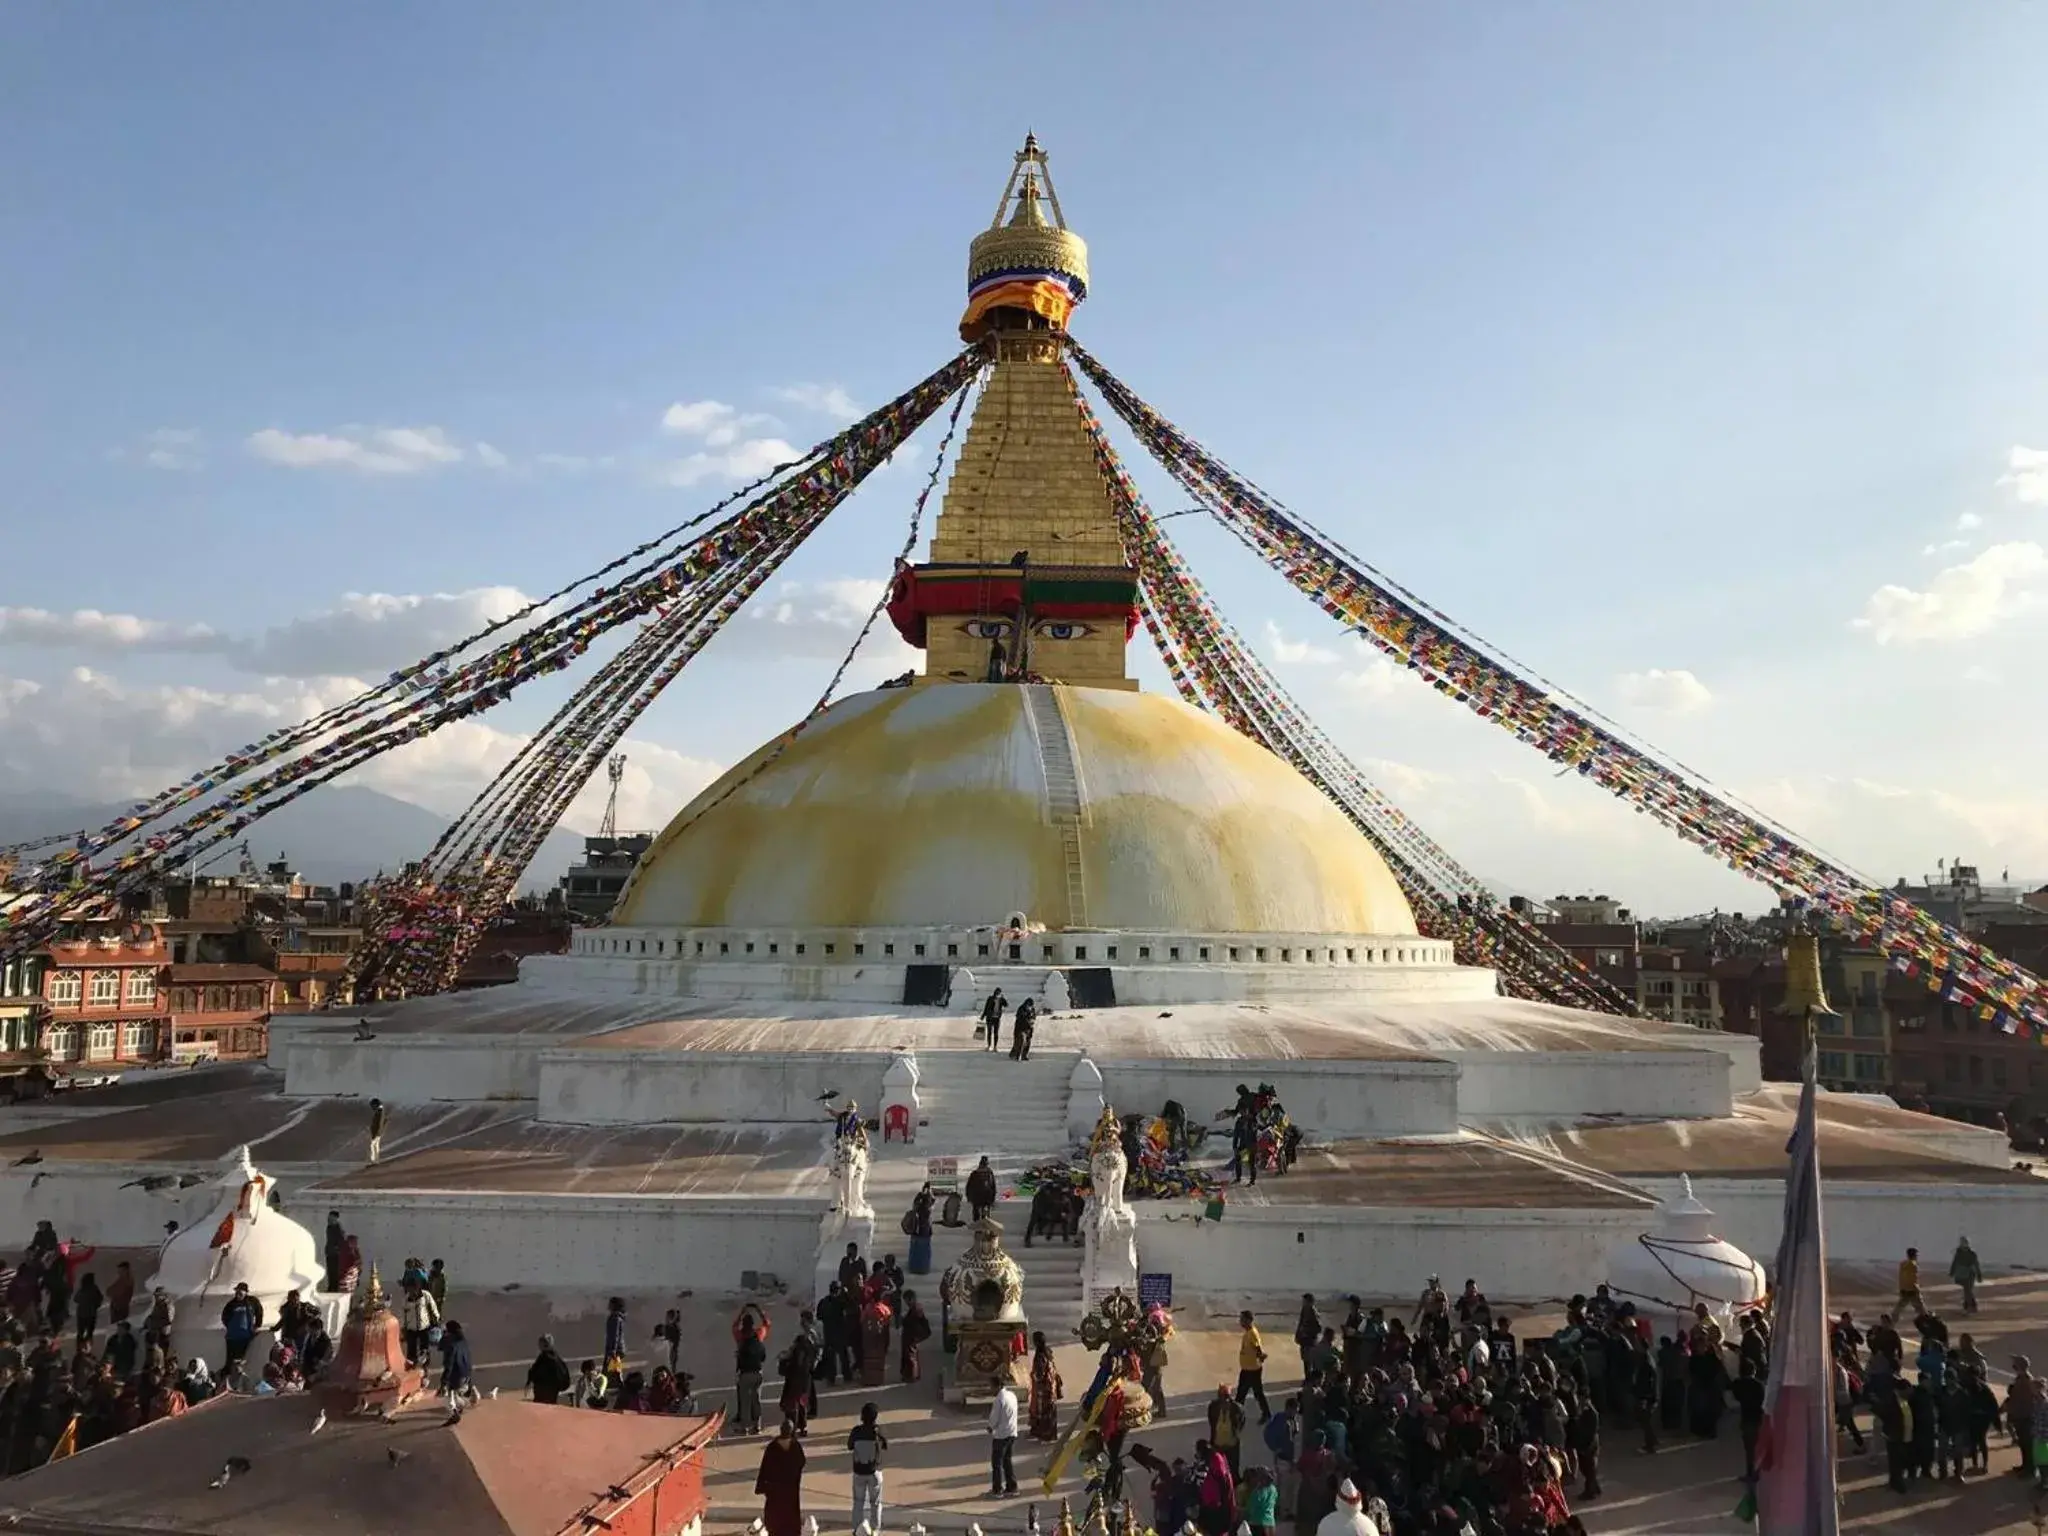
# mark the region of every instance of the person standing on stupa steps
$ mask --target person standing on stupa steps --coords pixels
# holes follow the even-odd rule
[[[387,1122],[387,1111],[381,1098],[373,1097],[370,1102],[369,1135],[369,1150],[368,1161],[373,1164],[378,1163],[381,1153],[381,1143]]]
[[[1027,997],[1017,1007],[1013,1024],[1013,1042],[1010,1054],[1012,1060],[1028,1060],[1036,1020],[1037,1006],[1034,999]]]
[[[324,1239],[324,1259],[327,1278],[326,1288],[331,1292],[341,1290],[342,1252],[346,1235],[337,1210],[330,1210],[327,1215]]]
[[[983,1155],[975,1169],[970,1173],[966,1182],[966,1192],[972,1215],[972,1220],[978,1222],[990,1213],[997,1199],[997,1180],[987,1155]]]
[[[985,1039],[985,1050],[994,1051],[998,1049],[1002,1018],[1006,1005],[1006,998],[999,987],[988,998],[984,1003],[981,1016]]]

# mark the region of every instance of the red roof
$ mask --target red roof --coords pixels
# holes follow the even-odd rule
[[[168,967],[168,978],[171,983],[274,982],[277,978],[273,972],[263,966],[239,963],[181,963]]]
[[[615,1513],[618,1506],[603,1490],[616,1485],[636,1494],[644,1474],[673,1456],[694,1456],[721,1418],[599,1413],[509,1399],[480,1402],[451,1430],[438,1399],[406,1410],[392,1422],[334,1416],[317,1435],[309,1432],[318,1407],[305,1396],[217,1398],[180,1417],[156,1423],[0,1483],[0,1513],[25,1529],[89,1530],[107,1536],[203,1532],[210,1536],[269,1536],[277,1531],[355,1533],[434,1529],[472,1536],[552,1536],[580,1524],[581,1515]],[[252,1468],[216,1489],[207,1484],[231,1456],[246,1457]]]

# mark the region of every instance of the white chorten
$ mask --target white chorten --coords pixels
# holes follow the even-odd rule
[[[315,1295],[324,1278],[317,1241],[309,1231],[269,1203],[275,1181],[255,1167],[245,1144],[223,1159],[216,1202],[205,1217],[184,1227],[163,1249],[147,1287],[166,1290],[178,1311],[173,1343],[181,1355],[200,1348],[217,1360],[217,1350],[203,1336],[221,1331],[220,1311],[240,1283],[263,1305],[266,1328],[275,1324],[281,1305],[292,1290],[330,1310],[329,1327],[335,1327],[346,1298]]]
[[[1713,1212],[1694,1195],[1689,1175],[1682,1175],[1680,1196],[1658,1206],[1659,1223],[1654,1230],[1620,1242],[1609,1253],[1607,1284],[1617,1300],[1633,1301],[1638,1307],[1689,1311],[1701,1301],[1721,1316],[1762,1301],[1767,1289],[1762,1266],[1736,1246],[1712,1233]]]

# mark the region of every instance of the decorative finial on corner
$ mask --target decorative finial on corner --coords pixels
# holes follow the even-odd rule
[[[1681,1173],[1681,1191],[1683,1199],[1690,1200],[1694,1198],[1693,1188],[1689,1173]]]

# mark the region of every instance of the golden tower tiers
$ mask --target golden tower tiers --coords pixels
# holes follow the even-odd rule
[[[1043,149],[1027,136],[989,228],[971,243],[963,336],[984,346],[991,362],[938,515],[928,564],[898,570],[889,613],[905,640],[926,650],[925,682],[1042,681],[1131,690],[1124,653],[1136,623],[1136,575],[1126,560],[1107,487],[1095,462],[1060,352],[1067,321],[1087,291],[1087,246],[1064,223]]]

